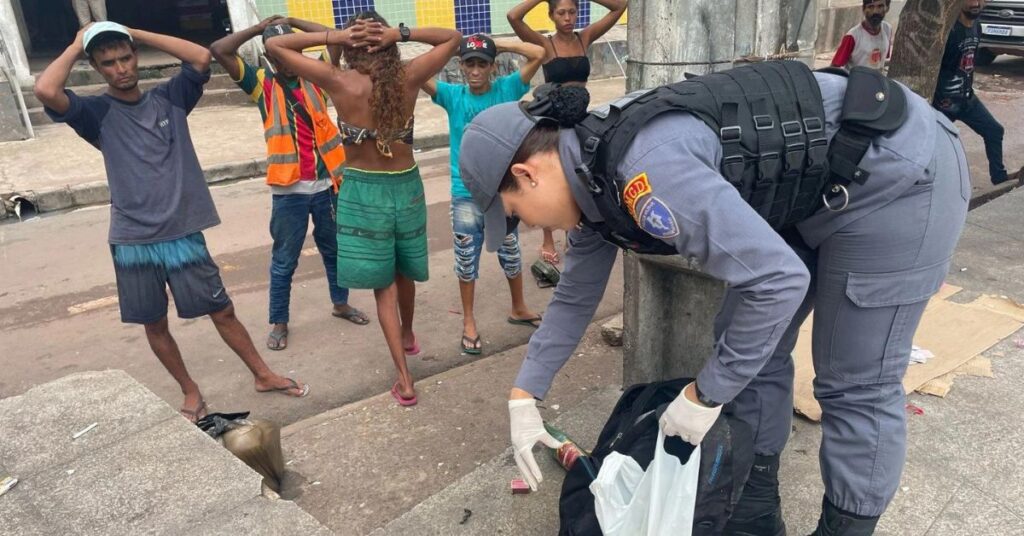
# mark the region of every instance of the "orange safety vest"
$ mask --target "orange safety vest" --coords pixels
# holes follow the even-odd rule
[[[287,100],[280,84],[273,82],[269,108],[264,124],[268,155],[267,185],[288,186],[299,181],[300,172],[298,151],[293,136],[287,113]],[[312,83],[299,79],[304,98],[304,105],[313,122],[314,142],[337,190],[342,180],[342,169],[346,158],[339,131],[327,112],[326,102]]]

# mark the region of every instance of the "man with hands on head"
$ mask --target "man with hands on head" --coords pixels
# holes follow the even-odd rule
[[[187,118],[203,94],[203,85],[209,80],[211,55],[206,48],[181,39],[126,27],[110,21],[88,25],[78,33],[73,43],[37,77],[34,91],[52,120],[69,124],[79,136],[102,152],[111,196],[109,240],[113,260],[122,322],[144,325],[150,347],[180,387],[185,398],[180,413],[194,423],[208,412],[199,387],[188,374],[178,347],[169,330],[167,287],[172,292],[179,318],[196,318],[209,315],[224,342],[239,356],[253,374],[255,390],[301,397],[308,393],[309,386],[275,374],[261,358],[235,311],[201,231],[221,223],[191,141]],[[137,45],[147,45],[182,60],[181,72],[145,93],[139,87]],[[80,96],[64,88],[73,66],[84,53],[109,86],[105,95]]]

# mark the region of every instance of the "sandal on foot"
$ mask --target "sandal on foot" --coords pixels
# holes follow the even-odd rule
[[[302,398],[308,395],[310,388],[309,383],[304,383],[301,387],[293,378],[284,378],[289,381],[290,385],[283,387],[274,388],[263,390],[257,389],[257,392],[266,393],[280,393],[297,398]],[[296,389],[301,390],[301,394],[291,394],[291,391],[296,390]]]
[[[407,357],[415,357],[421,354],[421,348],[417,340],[414,335],[414,340],[412,346],[404,346],[404,350]]]
[[[526,326],[534,328],[538,328],[541,324],[542,320],[542,315],[538,315],[531,318],[519,319],[509,316],[507,320],[509,324]]]
[[[482,352],[481,340],[479,336],[471,338],[464,334],[462,337],[461,346],[462,352],[469,355],[480,355]]]
[[[402,396],[398,390],[398,382],[396,382],[391,389],[390,393],[396,401],[400,406],[405,407],[415,406],[418,402],[417,396],[413,396],[410,398],[406,398]]]
[[[274,351],[278,351],[286,349],[288,343],[287,339],[288,335],[288,331],[287,329],[282,332],[271,331],[268,337],[267,344],[267,348]]]
[[[195,424],[206,415],[207,407],[205,400],[201,399],[200,404],[195,410],[189,410],[182,408],[178,412],[193,424]]]
[[[332,316],[347,320],[357,325],[367,325],[370,321],[368,317],[361,311],[355,308],[350,308],[348,311],[340,313],[336,311],[332,311]]]

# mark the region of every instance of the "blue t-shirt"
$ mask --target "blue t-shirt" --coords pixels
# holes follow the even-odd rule
[[[459,165],[459,150],[464,130],[479,113],[497,104],[516,101],[528,93],[530,86],[522,81],[520,73],[517,71],[493,80],[490,91],[480,95],[473,94],[467,85],[438,82],[433,101],[447,111],[449,121],[450,143],[451,196],[461,198],[470,198],[471,194],[466,188],[460,176]]]
[[[63,116],[47,108],[46,113],[56,122],[68,123],[79,136],[102,152],[111,196],[111,212],[109,242],[117,245],[154,243],[179,239],[218,224],[219,218],[192,143],[186,118],[203,95],[203,87],[210,77],[210,70],[200,73],[185,61],[179,74],[143,94],[138,102],[125,102],[106,94],[95,96],[80,96],[66,89],[70,107]]]

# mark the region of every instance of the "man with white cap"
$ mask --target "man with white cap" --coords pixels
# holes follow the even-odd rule
[[[51,119],[70,125],[78,135],[103,153],[111,198],[110,247],[114,262],[122,322],[144,325],[150,347],[181,388],[185,399],[180,413],[193,422],[206,415],[206,405],[197,384],[189,376],[176,343],[168,329],[166,288],[170,287],[179,317],[194,318],[209,315],[221,336],[253,373],[257,392],[275,391],[294,396],[305,396],[309,387],[274,373],[260,357],[243,325],[237,318],[214,261],[207,250],[202,231],[219,223],[219,218],[192,144],[186,118],[203,94],[203,86],[209,79],[210,52],[201,46],[177,38],[129,28],[113,22],[99,22],[82,29],[72,44],[38,76],[34,90]],[[181,72],[149,91],[140,91],[136,49],[139,43],[165,52],[182,60]],[[84,52],[109,85],[106,94],[82,97],[64,88],[71,69]]]

